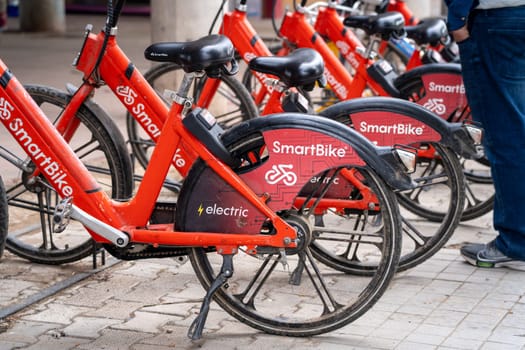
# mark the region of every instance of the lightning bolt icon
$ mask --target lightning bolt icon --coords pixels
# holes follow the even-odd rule
[[[203,211],[203,207],[201,203],[198,209],[199,216],[201,216]]]

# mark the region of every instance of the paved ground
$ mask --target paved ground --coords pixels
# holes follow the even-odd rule
[[[202,341],[194,343],[186,338],[187,327],[194,318],[204,292],[188,264],[181,265],[174,259],[121,262],[108,258],[106,266],[94,274],[90,258],[75,264],[53,267],[34,265],[6,253],[0,264],[0,312],[5,312],[41,297],[50,296],[0,321],[0,349],[146,349],[159,350],[171,348],[302,349],[306,348],[345,349],[525,349],[525,285],[522,272],[506,269],[481,270],[467,265],[459,256],[457,248],[461,242],[472,240],[487,241],[494,236],[489,215],[461,225],[447,246],[431,259],[411,270],[397,275],[387,292],[371,310],[353,324],[323,336],[308,338],[289,338],[266,335],[249,328],[229,316],[213,304]],[[71,29],[66,36],[60,37],[39,34],[7,33],[0,34],[0,55],[23,83],[39,83],[62,87],[67,81],[78,82],[80,77],[69,65],[80,45],[84,25],[89,22],[102,23],[102,18],[68,17],[68,25]],[[149,30],[146,18],[123,18],[119,42],[140,70],[150,66],[142,58],[142,50],[149,42]],[[55,294],[53,292],[72,278],[80,282]],[[109,102],[110,113],[121,120],[124,114]],[[98,94],[100,99],[111,101],[109,94]]]

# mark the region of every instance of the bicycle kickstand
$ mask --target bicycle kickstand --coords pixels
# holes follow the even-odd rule
[[[214,294],[233,274],[233,254],[223,254],[223,262],[220,273],[215,279],[212,283],[205,296],[203,300],[199,314],[195,320],[192,323],[188,331],[188,337],[193,340],[197,340],[201,338],[205,322],[208,314],[211,301]]]

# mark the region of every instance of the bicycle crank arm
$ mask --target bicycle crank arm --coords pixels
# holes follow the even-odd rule
[[[125,247],[129,242],[129,238],[126,234],[103,222],[95,218],[76,206],[72,204],[70,217],[80,222],[85,226],[99,235],[105,238],[111,242],[118,247]]]

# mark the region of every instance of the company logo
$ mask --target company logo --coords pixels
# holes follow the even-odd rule
[[[340,52],[351,65],[354,69],[359,67],[359,62],[356,57],[354,51],[350,50],[350,46],[344,41],[336,41],[336,46],[339,50]]]
[[[374,133],[385,134],[408,135],[422,135],[424,131],[424,126],[415,126],[409,123],[400,123],[391,125],[369,124],[363,120],[359,125],[359,131],[363,133]]]
[[[325,145],[325,144],[297,145],[282,144],[280,141],[277,140],[273,142],[272,152],[279,154],[296,155],[307,156],[328,157],[341,158],[346,156],[346,148],[341,148],[335,147],[330,144]]]
[[[423,106],[432,112],[437,113],[435,114],[441,115],[445,114],[446,110],[446,107],[444,103],[444,99],[440,98],[431,98],[424,103]]]
[[[134,104],[137,95],[130,87],[126,86],[118,86],[116,89],[117,94],[123,97],[125,99],[123,100],[126,105],[130,105]]]
[[[237,217],[248,217],[248,213],[249,213],[248,209],[243,208],[242,206],[238,207],[230,206],[232,207],[223,207],[218,205],[215,203],[212,205],[204,207],[201,203],[197,210],[199,215],[202,216],[202,214],[218,216]]]
[[[146,108],[144,104],[140,103],[135,103],[135,99],[139,95],[128,86],[118,86],[116,89],[116,94],[124,98],[122,100],[127,106],[131,106],[131,111],[147,132],[151,135],[156,138],[160,135],[160,128],[154,123],[150,117],[145,111]]]
[[[294,165],[290,164],[280,164],[278,165],[273,165],[271,170],[267,171],[265,175],[265,179],[269,184],[273,185],[279,182],[283,182],[287,186],[293,186],[297,181],[297,176],[292,170]]]
[[[326,69],[324,71],[324,75],[327,81],[335,92],[339,95],[340,99],[347,99],[348,93],[348,91],[345,86],[338,81],[329,71],[330,70]]]
[[[456,93],[465,94],[465,89],[463,84],[451,85],[442,84],[438,84],[434,82],[430,82],[428,88],[429,91],[434,92],[452,93]]]
[[[9,120],[11,117],[11,113],[14,109],[14,107],[6,100],[2,97],[1,99],[0,97],[0,118],[4,120]]]
[[[161,57],[168,57],[168,54],[163,52],[150,52],[149,54],[150,56]]]

